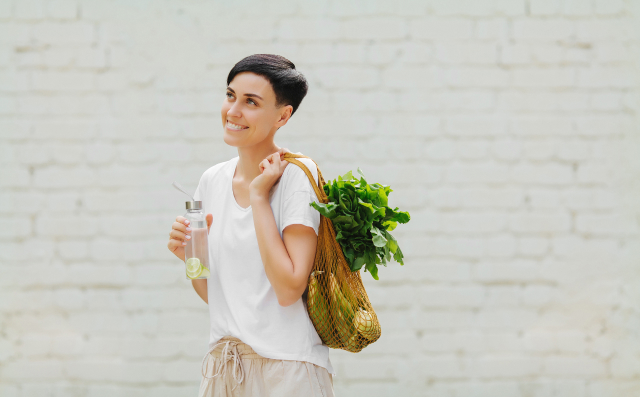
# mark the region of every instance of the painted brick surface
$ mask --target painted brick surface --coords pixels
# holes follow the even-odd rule
[[[220,111],[228,70],[243,57],[257,52],[287,56],[309,79],[310,91],[296,115],[277,135],[278,144],[314,157],[328,178],[360,166],[371,180],[392,186],[391,204],[410,211],[413,220],[396,231],[407,262],[381,269],[379,282],[362,275],[384,331],[380,340],[357,354],[331,350],[337,396],[627,396],[640,394],[640,183],[640,0],[550,0],[242,1],[199,1],[0,0],[0,234],[0,396],[196,396],[201,362],[208,343],[208,310],[184,275],[182,264],[166,248],[170,226],[186,200],[170,186],[175,179],[193,191],[204,169],[237,155],[221,139]]]

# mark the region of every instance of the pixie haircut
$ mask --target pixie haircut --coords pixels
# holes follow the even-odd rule
[[[272,54],[254,54],[243,59],[234,65],[229,74],[227,80],[227,85],[229,85],[236,75],[243,72],[251,72],[261,76],[269,81],[276,96],[276,107],[290,105],[293,107],[292,116],[308,92],[308,84],[303,74],[296,70],[294,64],[284,57]]]

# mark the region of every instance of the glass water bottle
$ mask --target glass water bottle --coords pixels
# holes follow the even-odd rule
[[[207,279],[210,275],[209,251],[208,240],[208,230],[204,212],[201,201],[187,201],[186,206],[187,212],[183,215],[190,223],[191,231],[189,232],[191,239],[186,241],[185,252],[186,275],[188,279]]]

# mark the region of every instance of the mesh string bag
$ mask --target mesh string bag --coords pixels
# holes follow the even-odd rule
[[[360,271],[352,271],[336,238],[336,233],[332,220],[320,214],[320,222],[314,263],[303,298],[306,303],[309,316],[320,338],[330,348],[346,350],[350,352],[360,352],[363,348],[379,339],[381,332],[380,324],[367,295],[361,277]],[[283,159],[302,168],[308,177],[320,203],[328,203],[329,199],[324,191],[325,181],[318,167],[318,182],[316,182],[311,172],[298,158],[311,158],[300,154],[286,153]]]

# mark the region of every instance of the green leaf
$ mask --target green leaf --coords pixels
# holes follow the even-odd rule
[[[353,249],[352,248],[348,248],[344,251],[343,252],[344,254],[346,259],[351,263],[354,261],[355,257],[355,253]]]
[[[400,248],[398,246],[397,250],[394,255],[394,260],[395,260],[402,265],[404,265],[403,260],[403,254]]]
[[[334,224],[341,223],[347,224],[351,224],[353,221],[353,217],[348,215],[344,215],[342,216],[338,216],[333,219]]]
[[[390,231],[394,230],[397,227],[398,223],[398,222],[390,220],[388,221],[383,222],[383,226],[389,231]]]
[[[403,224],[409,222],[410,218],[410,214],[407,212],[399,211],[399,210],[397,206],[394,210],[388,207],[386,207],[385,220],[390,220],[398,222]]]
[[[377,275],[378,270],[377,266],[374,264],[372,265],[367,265],[366,270],[367,270],[371,273],[372,277],[376,280],[379,280],[378,273]]]
[[[352,174],[352,171],[348,171],[345,175],[341,177],[339,175],[339,179],[343,181],[350,181],[355,179]]]
[[[352,264],[351,267],[351,271],[356,271],[362,268],[362,267],[365,263],[365,260],[363,256],[359,256],[361,257],[356,258]]]
[[[389,248],[390,252],[395,254],[398,248],[397,242],[396,240],[389,232],[385,231],[384,233],[389,245]]]
[[[330,219],[332,219],[338,216],[336,210],[339,206],[331,202],[326,204],[322,203],[316,203],[315,201],[309,204],[311,206],[320,212],[320,214]]]
[[[382,247],[386,245],[387,241],[386,237],[385,236],[378,228],[374,227],[369,231],[372,233],[373,237],[373,244],[377,247]]]
[[[389,251],[388,243],[387,245],[377,248],[378,251],[377,254],[379,258],[381,263],[386,267],[387,265],[387,260],[388,262],[391,258],[391,254]]]

